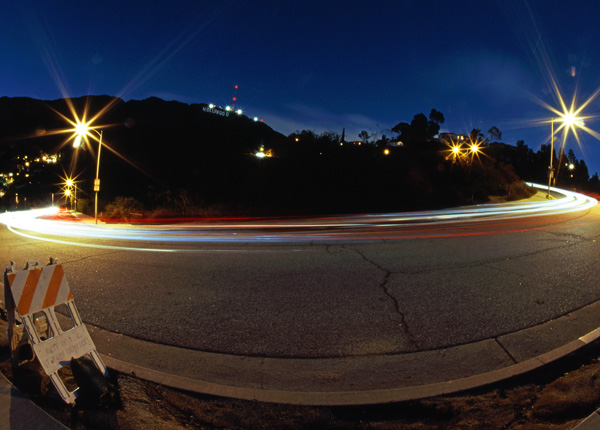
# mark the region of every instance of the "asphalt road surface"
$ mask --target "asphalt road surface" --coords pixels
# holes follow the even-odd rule
[[[12,260],[20,270],[29,259],[45,264],[50,256],[60,259],[82,317],[89,324],[142,339],[199,350],[267,357],[335,357],[388,354],[440,348],[494,337],[548,321],[599,300],[598,263],[600,259],[600,208],[596,206],[570,211],[540,210],[523,217],[495,213],[506,205],[478,207],[489,212],[481,218],[449,215],[461,210],[410,217],[402,215],[378,218],[350,217],[315,220],[273,220],[247,223],[166,227],[116,227],[107,237],[85,237],[75,226],[96,230],[95,226],[79,222],[60,223],[73,237],[15,227],[0,226],[0,259],[7,267]]]

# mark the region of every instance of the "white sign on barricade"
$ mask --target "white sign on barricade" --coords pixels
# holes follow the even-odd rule
[[[37,261],[28,262],[24,270],[17,270],[13,263],[6,269],[4,279],[5,297],[11,342],[11,354],[13,354],[13,366],[17,361],[15,357],[17,344],[12,333],[20,322],[24,327],[34,352],[45,372],[50,378],[63,400],[68,403],[74,403],[78,395],[77,390],[69,391],[58,374],[61,367],[69,366],[72,360],[88,355],[102,374],[107,377],[108,373],[82,320],[77,309],[61,264],[55,259],[50,259],[50,265],[40,266]],[[71,317],[72,328],[63,331],[53,308],[65,304]],[[37,316],[45,317],[47,323],[45,336],[39,333],[39,323]],[[11,294],[6,293],[9,289]]]

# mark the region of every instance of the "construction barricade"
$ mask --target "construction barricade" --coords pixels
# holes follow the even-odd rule
[[[79,387],[70,392],[58,373],[61,368],[72,365],[70,360],[88,356],[102,374],[108,378],[108,373],[86,328],[83,324],[75,303],[62,266],[56,259],[50,259],[48,266],[40,266],[37,261],[29,261],[24,270],[17,270],[13,262],[4,273],[5,302],[13,368],[37,358],[44,371],[49,377],[62,399],[67,403],[76,403]],[[60,305],[70,317],[70,322],[59,322],[54,309]]]

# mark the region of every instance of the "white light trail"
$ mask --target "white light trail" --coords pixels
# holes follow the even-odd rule
[[[141,241],[161,243],[197,244],[208,243],[236,244],[245,243],[304,243],[333,241],[352,234],[354,228],[369,228],[377,235],[377,229],[395,227],[397,231],[405,227],[440,224],[502,220],[569,213],[589,209],[597,204],[596,199],[574,192],[553,188],[552,192],[563,197],[550,200],[477,205],[436,211],[378,214],[277,221],[260,221],[245,223],[209,223],[177,225],[145,226],[122,224],[99,224],[71,221],[58,221],[39,217],[56,215],[57,208],[32,210],[0,214],[0,221],[16,233],[32,238],[74,245],[129,250],[139,250],[143,248],[110,244],[89,244],[81,242],[67,242],[52,237],[121,241]],[[169,249],[143,247],[147,251],[173,252]],[[51,238],[33,236],[32,233],[51,236]],[[540,189],[546,189],[543,185],[529,184]]]

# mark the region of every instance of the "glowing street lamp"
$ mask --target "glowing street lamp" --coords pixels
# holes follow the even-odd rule
[[[67,207],[67,209],[70,205],[72,210],[72,203],[71,190],[67,188],[66,190],[65,188],[63,195],[64,193],[65,199],[65,204]]]
[[[449,154],[444,158],[447,160],[452,158],[452,163],[459,161],[459,162],[463,161],[464,155],[463,151],[464,149],[461,143],[457,143],[452,138],[449,140],[445,140],[444,142],[448,148],[446,151]]]
[[[98,131],[94,128],[88,126],[88,124],[82,123],[77,123],[75,130],[76,135],[73,146],[77,148],[81,145],[81,140],[88,134],[93,131],[99,136],[98,142],[97,165],[96,176],[94,181],[95,203],[95,223],[98,223],[97,215],[98,201],[98,194],[100,187],[99,171],[101,150],[102,146],[103,130]]]
[[[72,210],[73,208],[73,202],[75,205],[75,210],[77,210],[76,188],[76,186],[74,189],[74,181],[70,178],[65,181],[65,184],[66,188],[64,193],[66,198],[67,197],[70,201],[70,206]]]
[[[563,124],[556,130],[564,129],[565,137],[563,144],[566,143],[566,135],[569,129],[575,131],[575,127],[584,127],[584,122],[583,118],[577,116],[573,109],[562,114],[557,118],[552,118],[551,121],[550,158],[550,162],[548,170],[548,186],[546,198],[549,198],[550,194],[550,188],[552,184],[554,176],[553,164],[554,138],[555,131],[554,130],[554,122],[556,121]]]

